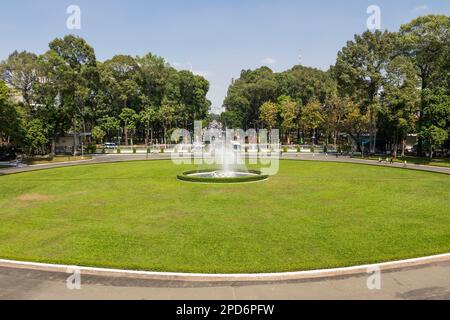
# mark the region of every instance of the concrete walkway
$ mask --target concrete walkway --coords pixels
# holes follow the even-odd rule
[[[366,299],[372,300],[385,299],[443,299],[450,300],[450,262],[443,262],[416,268],[411,268],[381,273],[381,290],[369,290],[367,286],[368,275],[322,279],[323,280],[293,281],[270,283],[198,283],[123,279],[81,275],[81,290],[67,290],[66,281],[70,274],[0,268],[0,299],[96,299],[105,300],[109,299],[156,300],[213,300],[217,299],[224,300],[294,300],[311,299],[330,300],[349,299],[353,300]]]
[[[60,163],[55,163],[29,166],[5,168],[0,169],[0,174],[7,174],[54,168],[71,166],[84,165],[103,163],[135,161],[152,160],[171,160],[170,154],[151,154],[148,158],[144,155],[140,154],[131,155],[117,155],[100,155],[94,156],[91,160]],[[286,160],[320,161],[327,162],[338,162],[360,164],[388,167],[426,171],[450,174],[450,167],[442,167],[422,165],[410,164],[405,165],[401,163],[388,163],[384,162],[380,163],[378,161],[366,160],[344,156],[335,157],[335,155],[330,155],[326,156],[323,154],[293,154],[283,154],[281,159]]]
[[[198,283],[166,281],[135,280],[81,275],[81,290],[69,290],[66,286],[66,280],[70,274],[5,268],[0,268],[0,299],[142,299],[223,299],[227,300],[240,299],[358,299],[450,299],[450,262],[440,262],[415,268],[405,268],[394,271],[386,271],[381,274],[381,290],[369,290],[367,286],[368,275],[361,275],[329,278],[318,280],[288,281],[272,283]],[[68,166],[122,161],[145,160],[145,155],[115,155],[111,156],[96,156],[92,161],[2,169],[0,174],[15,173]],[[404,168],[402,164],[389,164],[348,158],[319,155],[304,155],[286,154],[282,159],[343,162]],[[409,169],[429,171],[450,174],[450,168],[412,165],[407,165]],[[149,159],[169,159],[169,155],[152,155]]]

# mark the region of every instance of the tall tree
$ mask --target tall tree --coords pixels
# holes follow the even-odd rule
[[[235,80],[229,88],[227,96],[224,101],[224,106],[229,113],[236,113],[237,115],[241,115],[241,123],[240,127],[244,129],[253,128],[257,128],[259,123],[259,110],[262,104],[268,101],[276,101],[279,95],[277,92],[278,86],[275,75],[271,69],[267,67],[262,67],[255,70],[244,70],[242,71],[239,79]]]
[[[125,145],[128,146],[129,142],[128,136],[129,137],[130,130],[132,131],[136,128],[136,124],[138,120],[138,116],[136,112],[132,109],[128,108],[123,108],[121,114],[120,113],[120,118],[122,122],[124,130],[125,138]]]
[[[401,26],[400,31],[402,53],[411,58],[416,67],[417,74],[420,78],[422,94],[421,103],[421,107],[418,113],[418,131],[420,132],[426,124],[423,119],[423,114],[426,107],[426,96],[425,92],[428,88],[432,90],[439,87],[449,87],[450,83],[450,64],[449,60],[450,48],[450,17],[445,15],[428,15],[414,19],[409,23]],[[420,135],[418,152],[420,156],[423,154],[422,141],[423,135]]]
[[[403,56],[398,56],[388,63],[384,80],[382,96],[382,105],[381,112],[383,120],[387,123],[391,136],[391,140],[392,144],[391,153],[394,158],[397,158],[397,154],[399,147],[399,143],[402,142],[402,155],[404,155],[405,149],[405,144],[407,133],[415,129],[416,114],[417,114],[420,95],[417,89],[419,81],[415,73],[414,66],[409,59]]]
[[[269,131],[269,132],[274,128],[275,128],[278,122],[279,113],[279,109],[278,105],[272,102],[265,102],[260,108],[260,119],[267,127]]]
[[[13,139],[16,144],[21,143],[23,127],[22,121],[23,119],[23,115],[19,107],[13,104],[10,97],[10,90],[3,81],[0,81],[0,146],[4,145],[2,144],[10,145]]]
[[[117,137],[121,136],[120,135],[120,122],[117,118],[110,116],[106,116],[99,120],[100,126],[106,133],[108,138],[112,138],[117,132]]]
[[[140,74],[140,83],[142,87],[142,92],[148,99],[148,103],[156,106],[160,106],[164,97],[166,94],[166,89],[167,83],[171,75],[176,72],[164,59],[153,54],[149,53],[141,57],[136,57],[136,62],[139,67]]]
[[[280,115],[281,122],[280,126],[283,131],[287,141],[287,145],[291,143],[291,136],[292,130],[296,129],[297,125],[297,120],[299,116],[300,109],[298,103],[294,101],[291,97],[287,96],[280,96],[278,100]]]
[[[370,152],[375,154],[376,138],[376,120],[379,104],[379,97],[382,87],[384,69],[392,54],[395,37],[393,33],[377,31],[373,32],[367,31],[360,35],[355,35],[354,41],[349,41],[346,46],[339,52],[334,72],[335,72],[341,92],[351,97],[356,96],[361,101],[363,106],[368,110],[370,121],[369,131],[370,137]]]
[[[327,137],[327,143],[328,141],[328,137],[332,137],[334,146],[337,147],[337,141],[339,132],[342,128],[342,121],[345,111],[346,106],[349,102],[349,99],[344,98],[338,95],[337,92],[332,92],[327,98],[324,104],[324,112],[325,116],[324,127]]]
[[[45,146],[48,142],[46,130],[44,125],[40,119],[33,119],[26,123],[25,128],[25,133],[24,142],[29,154],[33,154],[38,153],[43,154]]]
[[[163,127],[163,143],[167,145],[167,137],[168,129],[170,128],[174,121],[176,114],[176,108],[177,110],[176,102],[172,101],[168,100],[170,99],[165,98],[162,103],[162,105],[160,109],[159,110],[158,118],[159,118]]]
[[[52,153],[55,154],[55,139],[62,132],[67,131],[67,118],[70,118],[71,126],[75,137],[76,132],[82,130],[87,132],[87,116],[89,113],[90,104],[95,100],[90,99],[96,79],[97,70],[97,66],[94,49],[81,38],[72,35],[68,35],[62,39],[57,38],[49,44],[50,50],[40,58],[41,65],[43,69],[43,75],[44,81],[39,82],[37,86],[38,94],[38,103],[43,106],[41,109],[47,110],[44,115],[46,119],[46,123],[53,127],[47,132],[51,132],[52,146]],[[78,153],[75,143],[77,139],[74,139],[74,154]]]
[[[37,61],[38,59],[36,55],[25,51],[20,53],[15,50],[8,58],[8,59],[0,64],[0,79],[3,79],[7,84],[21,95],[26,106],[27,106],[30,110],[33,102],[33,86],[38,79],[39,74]]]
[[[420,137],[428,143],[429,147],[429,155],[432,159],[434,150],[448,140],[450,135],[450,90],[445,90],[440,88],[435,90],[427,89],[423,93],[423,99],[422,122],[421,129],[419,133]]]
[[[325,121],[322,107],[319,101],[315,99],[313,99],[303,108],[301,118],[301,122],[304,127],[312,132],[312,143],[315,144],[317,139],[317,130]]]
[[[436,87],[440,86],[447,80],[450,43],[450,17],[445,15],[427,15],[415,19],[409,23],[401,26],[399,33],[401,37],[401,48],[404,54],[411,58],[417,69],[417,73],[420,78],[422,90],[432,87]]]
[[[158,113],[157,109],[153,106],[146,106],[144,110],[140,112],[139,116],[140,120],[140,121],[144,126],[146,134],[145,137],[145,144],[148,146],[153,139],[153,126],[157,123],[159,119],[158,117]]]
[[[358,104],[348,98],[345,98],[345,109],[342,120],[341,125],[341,129],[349,135],[352,139],[360,151],[364,154],[364,149],[363,142],[361,138],[362,134],[366,133],[370,126],[370,117],[369,112],[364,113]]]

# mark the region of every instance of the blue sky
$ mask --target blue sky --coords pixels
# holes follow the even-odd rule
[[[72,33],[82,36],[95,48],[98,59],[103,61],[117,54],[141,55],[150,52],[163,56],[170,63],[180,69],[190,69],[205,76],[211,83],[210,98],[215,106],[221,106],[231,79],[239,76],[241,70],[267,65],[276,71],[285,70],[300,62],[305,65],[326,69],[335,62],[336,54],[355,33],[361,33],[366,29],[367,7],[375,3],[381,8],[382,28],[392,30],[420,15],[432,13],[450,14],[450,0],[343,0],[339,1],[265,0],[190,0],[69,0],[17,0],[13,1],[2,1],[0,15],[0,59],[5,59],[14,49],[43,53],[52,39]],[[74,31],[66,28],[67,6],[77,4],[82,10],[82,29]]]

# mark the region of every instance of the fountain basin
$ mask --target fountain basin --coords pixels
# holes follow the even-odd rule
[[[268,175],[263,175],[260,171],[256,170],[240,171],[230,171],[214,170],[209,169],[205,170],[194,170],[185,172],[177,177],[180,180],[189,182],[208,183],[240,183],[253,182],[260,181],[268,179]]]

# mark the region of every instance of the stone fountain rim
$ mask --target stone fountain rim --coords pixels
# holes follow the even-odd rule
[[[193,174],[200,173],[212,173],[216,171],[220,171],[220,169],[203,169],[199,170],[190,170],[182,173],[176,177],[180,180],[185,182],[208,183],[216,183],[214,184],[223,183],[236,183],[257,182],[266,180],[270,177],[267,175],[263,175],[261,171],[257,170],[236,170],[233,172],[242,173],[249,173],[253,174],[248,176],[234,177],[226,177],[222,178],[208,177],[203,177],[193,176]]]

